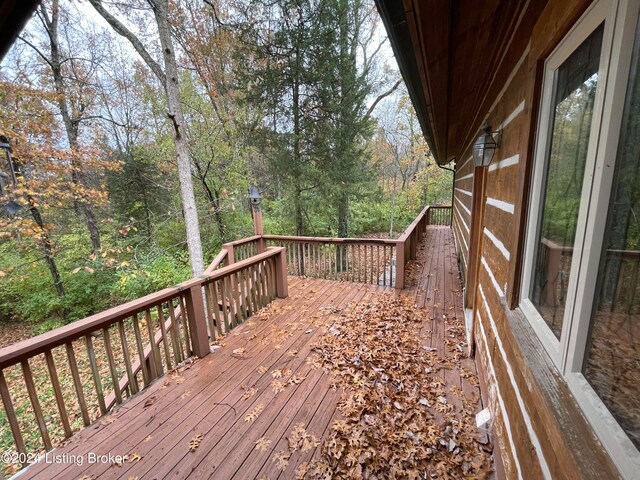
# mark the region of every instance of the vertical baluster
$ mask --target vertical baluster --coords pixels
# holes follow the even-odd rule
[[[262,302],[262,306],[265,307],[268,303],[268,295],[266,278],[266,274],[267,262],[263,261],[260,265],[260,273],[261,271],[260,280],[260,287],[262,294],[261,293]]]
[[[160,329],[165,356],[167,370],[170,370],[172,368],[172,364],[170,356],[169,343],[168,341],[164,314],[163,309],[163,305],[161,304],[157,306],[157,312]],[[213,337],[213,330],[211,334]]]
[[[218,279],[210,284],[211,288],[212,300],[213,313],[215,320],[216,327],[218,336],[222,336],[222,323],[220,315],[220,304],[218,292]]]
[[[40,404],[38,398],[28,360],[23,360],[21,363],[24,379],[39,429],[46,450],[50,450],[52,446]]]
[[[85,337],[85,342],[89,359],[92,375],[96,391],[99,406],[100,410],[103,415],[107,413],[107,410],[104,398],[103,390],[99,372],[97,366],[95,354],[92,341],[91,334],[87,334]]]
[[[205,296],[205,305],[208,328],[210,339],[211,341],[215,340],[215,325],[213,309],[214,309],[213,301],[212,296],[212,283],[208,283],[203,285],[204,292]]]
[[[119,380],[112,349],[110,336],[108,327],[104,327],[102,331],[103,331],[103,338],[105,345],[105,350],[107,354],[107,357],[114,390],[114,394],[117,404],[122,404],[122,397],[120,388],[119,384]]]
[[[258,308],[261,309],[264,305],[263,301],[262,286],[262,264],[258,264],[255,266],[256,270],[256,287],[255,289],[256,293],[256,297],[258,304]]]
[[[125,329],[123,320],[118,322],[118,327],[121,344],[127,376],[130,394],[134,394],[138,392],[138,387],[136,378],[133,374],[127,342]]]
[[[268,259],[264,262],[265,268],[265,277],[264,281],[266,297],[265,303],[268,305],[271,300],[271,290],[274,285],[273,278],[271,270],[272,265],[270,259]]]
[[[56,401],[66,438],[71,437],[72,433],[62,391],[60,385],[56,367],[51,351],[50,349],[45,352],[45,357]]]
[[[390,286],[395,287],[396,285],[396,279],[397,277],[396,272],[392,266],[391,265],[389,274],[390,276]],[[390,246],[390,266],[393,262],[393,259],[397,258],[397,244]]]
[[[226,318],[227,316],[226,326],[228,327],[228,331],[235,327],[235,317],[234,313],[233,296],[233,292],[231,288],[229,279],[228,275],[222,279],[222,283],[224,286],[224,297],[223,302],[225,306]]]
[[[383,247],[383,285],[386,286],[387,284],[386,278],[387,276],[387,247],[385,244]]]
[[[138,314],[136,312],[132,317],[133,326],[138,354],[139,360],[141,366],[143,377],[143,381],[145,388],[151,382],[153,378],[149,369],[149,365],[145,358],[144,353],[144,347],[142,341],[142,337],[139,324]]]
[[[21,464],[26,467],[26,449],[14,408],[12,403],[10,394],[3,370],[0,370],[0,397],[2,400],[14,440],[17,450],[25,457],[25,461]]]
[[[240,299],[242,316],[244,320],[250,317],[249,308],[248,296],[247,294],[248,292],[245,281],[245,274],[246,270],[244,269],[237,273],[239,283]]]
[[[155,340],[153,321],[149,308],[145,312],[145,324],[146,322],[150,349],[149,350],[149,360],[152,379],[158,378],[162,373],[162,367],[160,358],[156,348],[157,346]]]
[[[254,313],[254,309],[251,300],[251,294],[250,273],[250,269],[248,268],[242,271],[242,279],[245,291],[245,297],[246,305],[248,316],[252,316]]]
[[[253,265],[250,270],[251,280],[251,292],[252,302],[254,306],[254,312],[256,312],[260,309],[257,282],[257,266]]]
[[[218,280],[220,290],[221,310],[222,314],[225,331],[227,335],[231,328],[229,321],[229,316],[227,300],[227,296],[225,279],[224,277]]]
[[[364,269],[363,276],[364,283],[368,283],[367,273],[368,271],[368,265],[367,250],[367,246],[368,245],[364,244],[359,248],[364,250],[363,253],[363,261],[364,259],[363,265]]]
[[[357,266],[358,278],[358,282],[362,282],[361,276],[362,270],[362,264],[361,257],[362,255],[361,248],[360,244],[357,244]]]
[[[328,278],[327,269],[327,245],[326,243],[322,243],[321,245],[320,243],[322,261],[321,276],[321,278],[325,279]]]
[[[180,313],[178,319],[182,326],[182,330],[185,346],[187,357],[189,357],[193,354],[193,350],[191,345],[189,328],[189,324],[187,316],[186,301],[184,295],[179,295],[178,299],[180,307]]]
[[[234,320],[234,327],[240,325],[241,321],[238,290],[238,286],[235,273],[228,276],[230,287],[231,297],[230,301],[233,306]]]
[[[246,307],[244,285],[241,276],[241,272],[236,272],[236,274],[234,275],[237,293],[237,297],[238,307],[240,315],[240,321],[243,322],[246,318]]]
[[[83,386],[79,375],[77,362],[71,341],[65,345],[66,347],[67,356],[75,388],[77,400],[80,407],[84,425],[87,426],[90,424],[90,419],[84,395]]]
[[[277,292],[276,283],[277,283],[276,276],[276,266],[275,259],[276,258],[272,257],[269,259],[271,275],[270,283],[271,287],[271,296],[270,300],[273,301],[276,297]]]
[[[316,244],[315,242],[310,244],[312,259],[312,266],[313,276],[316,277],[318,276],[317,269],[318,271],[317,247],[317,242]]]
[[[186,358],[182,343],[180,337],[180,329],[178,321],[176,315],[173,303],[173,299],[170,299],[167,303],[168,308],[171,321],[171,328],[172,342],[174,346],[174,354],[176,359],[176,363],[180,363]]]

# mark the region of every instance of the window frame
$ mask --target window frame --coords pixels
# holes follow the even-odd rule
[[[636,448],[583,375],[582,370],[588,340],[595,293],[620,136],[633,52],[637,54],[640,37],[637,33],[640,4],[637,0],[596,0],[566,35],[545,61],[533,159],[533,167],[526,234],[522,283],[519,306],[537,334],[552,360],[566,380],[569,387],[602,443],[623,475],[632,478],[640,468],[640,451]],[[532,290],[544,194],[546,168],[552,131],[557,70],[594,30],[604,22],[604,28],[597,85],[583,182],[561,335],[559,341],[529,298]]]

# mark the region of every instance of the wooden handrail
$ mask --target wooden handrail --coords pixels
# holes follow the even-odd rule
[[[221,267],[222,262],[228,259],[227,252],[221,252],[203,275],[94,315],[74,323],[4,348],[0,350],[0,394],[18,452],[25,454],[27,447],[20,431],[30,425],[37,425],[46,450],[52,447],[48,429],[51,422],[62,422],[66,438],[73,434],[70,425],[72,416],[67,413],[68,402],[61,392],[53,349],[62,346],[66,348],[67,360],[64,364],[72,376],[78,406],[85,426],[90,424],[97,405],[101,414],[105,414],[116,404],[122,403],[126,393],[130,396],[139,390],[138,375],[142,374],[144,388],[171,368],[192,355],[203,357],[209,353],[209,336],[224,334],[276,298],[288,296],[286,253],[283,247],[273,247],[264,252],[241,261]],[[34,357],[44,353],[60,416],[45,419],[40,403],[30,364]],[[14,408],[11,391],[14,387],[6,382],[5,369],[15,365],[21,368],[32,409]],[[91,376],[96,390],[89,390],[91,405],[85,398],[87,386],[82,384],[76,350],[85,348],[91,370],[82,374]],[[99,372],[99,352],[105,356],[109,372]],[[36,422],[20,420],[18,416],[33,411]],[[122,361],[117,360],[114,354],[114,345],[120,341]],[[118,368],[125,366],[127,372],[118,379]],[[97,350],[94,344],[103,346],[104,352]],[[75,341],[84,339],[84,347]],[[103,341],[96,340],[101,334]]]
[[[212,273],[214,271],[219,268],[220,265],[224,263],[228,256],[228,251],[224,249],[219,252],[219,253],[215,258],[213,261],[207,268],[204,272],[206,274]]]
[[[259,241],[262,237],[261,235],[255,235],[250,237],[246,237],[241,239],[226,243],[225,245],[229,245],[238,246],[253,242],[255,242]]]
[[[347,238],[325,237],[290,236],[278,235],[263,235],[262,237],[266,240],[297,241],[313,243],[329,243],[360,244],[378,244],[395,245],[396,240],[390,239],[360,238]]]

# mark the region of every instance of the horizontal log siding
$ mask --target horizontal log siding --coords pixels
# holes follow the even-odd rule
[[[461,261],[459,262],[462,272],[463,278],[467,278],[467,273],[470,235],[469,230],[471,222],[470,214],[472,197],[462,192],[472,192],[473,186],[473,179],[474,165],[470,155],[457,167],[454,184],[454,197],[452,209],[452,224],[457,252]]]
[[[503,127],[502,142],[487,173],[484,215],[479,224],[481,231],[479,253],[481,258],[477,290],[466,294],[474,296],[474,336],[476,344],[476,360],[485,382],[484,394],[492,414],[492,426],[495,445],[499,448],[506,478],[573,478],[590,479],[617,478],[617,471],[579,408],[566,383],[551,361],[531,326],[517,306],[523,257],[523,234],[526,224],[526,206],[538,110],[541,68],[546,57],[569,30],[590,2],[586,0],[569,0],[565,2],[532,1],[505,58],[511,69],[500,68],[503,85],[490,87],[489,111],[480,112],[494,129]],[[472,197],[465,193],[473,189],[473,161],[465,161],[472,155],[471,146],[457,165],[453,209],[453,228],[461,267],[465,269],[469,259],[471,218],[465,208],[472,210]]]

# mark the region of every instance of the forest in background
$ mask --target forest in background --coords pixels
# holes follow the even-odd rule
[[[102,1],[45,0],[0,67],[0,133],[10,141],[18,182],[5,177],[0,218],[0,320],[35,322],[41,332],[189,278],[212,260],[223,243],[252,235],[252,221],[246,197],[249,185],[257,185],[264,197],[263,206],[266,233],[348,237],[400,233],[425,204],[450,203],[452,175],[433,162],[395,65],[372,0],[284,0],[262,1],[168,0]],[[9,174],[3,151],[0,170]],[[11,215],[6,207],[19,204],[19,211]]]

